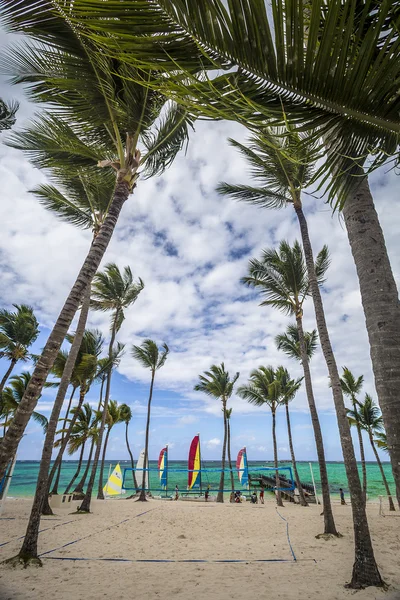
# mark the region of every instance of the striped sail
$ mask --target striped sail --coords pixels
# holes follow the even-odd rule
[[[244,448],[240,450],[237,457],[236,466],[238,473],[238,477],[240,482],[243,487],[248,487],[249,482],[248,473],[248,469],[247,454],[245,446]]]
[[[104,494],[108,496],[119,495],[126,492],[122,492],[122,474],[119,462],[111,474],[106,484],[103,489]]]
[[[162,449],[159,456],[158,465],[160,483],[161,489],[166,489],[167,485],[167,481],[168,459],[168,446]]]
[[[192,440],[189,452],[188,463],[188,490],[196,489],[201,487],[201,475],[200,468],[201,470],[200,451],[200,438],[198,433]]]

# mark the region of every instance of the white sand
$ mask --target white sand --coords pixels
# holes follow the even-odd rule
[[[272,500],[263,505],[202,504],[186,502],[163,502],[155,500],[144,503],[125,500],[93,501],[93,515],[70,515],[66,509],[59,509],[57,517],[42,519],[39,546],[40,553],[58,549],[43,557],[44,568],[23,569],[0,565],[0,600],[95,599],[104,598],[146,600],[173,598],[178,600],[251,598],[333,600],[353,597],[355,592],[344,588],[344,584],[350,580],[353,557],[351,510],[349,506],[334,505],[336,523],[344,538],[327,541],[314,538],[322,529],[321,507],[313,506],[305,509],[289,504],[279,511],[288,521],[290,538],[297,562],[293,561],[286,533],[286,522],[279,517]],[[390,585],[388,594],[374,587],[357,593],[357,598],[364,600],[380,599],[389,600],[400,599],[400,516],[379,516],[377,504],[368,507],[370,525],[377,561],[383,578]],[[16,555],[22,542],[14,539],[24,534],[30,505],[29,500],[9,500],[0,522],[0,543],[13,540],[0,548],[0,560]],[[184,560],[191,559],[222,560],[243,559],[244,563],[137,563],[138,559],[161,559]],[[45,556],[71,558],[124,558],[134,562],[52,560]],[[281,559],[288,562],[253,562],[258,559]],[[80,538],[85,538],[63,548],[59,547]],[[16,517],[8,521],[4,517]]]

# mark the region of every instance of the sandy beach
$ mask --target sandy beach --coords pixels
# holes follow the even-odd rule
[[[104,597],[150,599],[174,597],[179,600],[190,597],[227,600],[236,597],[270,597],[291,600],[300,598],[333,600],[353,597],[355,592],[343,588],[350,576],[353,557],[351,514],[350,506],[334,505],[335,519],[343,538],[326,541],[314,538],[322,529],[321,508],[316,506],[305,508],[288,504],[278,512],[272,500],[263,505],[174,502],[152,500],[145,503],[123,500],[93,501],[93,513],[89,515],[70,514],[71,509],[59,509],[56,516],[42,518],[39,548],[44,566],[26,570],[0,565],[0,599],[5,600],[67,599],[72,598],[98,599]],[[389,586],[388,593],[372,587],[357,593],[358,598],[368,600],[384,598],[392,600],[400,598],[400,519],[397,515],[379,516],[378,504],[367,507],[377,561],[382,575]],[[30,500],[8,500],[0,523],[1,533],[0,556],[3,560],[16,554],[21,544],[19,537],[24,535],[30,506]]]

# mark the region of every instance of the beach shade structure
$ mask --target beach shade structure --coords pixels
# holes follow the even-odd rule
[[[160,484],[161,489],[167,491],[168,475],[168,446],[165,446],[160,452],[158,463],[158,467]]]
[[[248,489],[249,486],[248,467],[247,455],[246,446],[239,451],[237,458],[236,465],[239,481],[241,486]]]
[[[201,489],[201,462],[200,439],[200,434],[197,434],[193,439],[190,446],[188,460],[188,490]]]
[[[109,477],[107,482],[103,489],[105,496],[114,496],[119,495],[126,492],[122,488],[122,474],[119,462]]]

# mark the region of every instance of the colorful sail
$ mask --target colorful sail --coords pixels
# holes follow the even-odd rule
[[[238,477],[242,487],[248,487],[249,482],[248,473],[248,469],[247,454],[245,446],[244,448],[240,450],[237,457],[236,466],[238,473]]]
[[[126,493],[122,491],[122,474],[121,469],[119,463],[117,465],[111,474],[106,484],[103,489],[104,494],[108,496],[120,495],[122,493]]]
[[[168,459],[168,446],[162,449],[159,456],[158,465],[160,483],[161,489],[166,489],[167,485],[167,481]]]
[[[200,468],[201,470],[200,450],[200,438],[198,433],[192,440],[189,452],[188,463],[188,490],[199,488],[201,487],[201,475]]]

